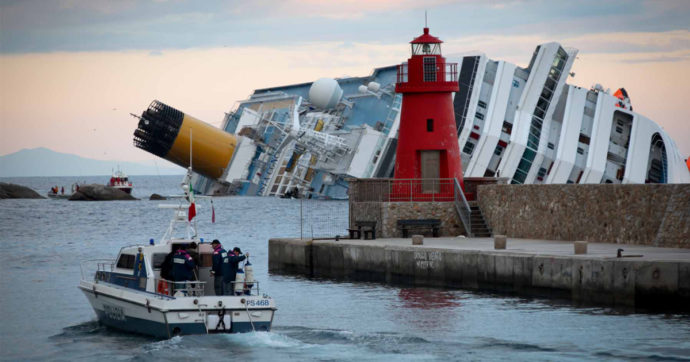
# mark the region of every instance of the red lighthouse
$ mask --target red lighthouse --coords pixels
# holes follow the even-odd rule
[[[398,66],[396,92],[403,94],[395,168],[395,179],[457,179],[463,188],[461,162],[451,93],[458,91],[457,72],[457,63],[449,63],[442,57],[440,48],[441,40],[429,34],[429,29],[425,27],[422,35],[411,41],[412,55],[407,62]],[[426,181],[423,185],[423,192],[431,192]]]

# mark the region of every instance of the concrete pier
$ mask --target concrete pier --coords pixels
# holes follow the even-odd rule
[[[508,238],[506,249],[494,249],[494,238],[480,238],[443,237],[424,239],[424,245],[412,245],[412,239],[331,240],[269,239],[269,271],[276,273],[295,273],[314,277],[374,281],[386,283],[498,291],[528,295],[566,297],[578,301],[598,304],[690,310],[690,249],[682,249],[601,243],[589,243],[586,254],[575,254],[573,242],[520,239]],[[617,257],[617,249],[624,249],[621,253],[622,257]]]

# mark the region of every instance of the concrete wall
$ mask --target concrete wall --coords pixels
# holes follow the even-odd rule
[[[280,239],[270,239],[269,244],[269,271],[278,273],[285,272],[311,276],[384,282],[388,283],[503,291],[531,295],[569,297],[577,301],[630,306],[647,306],[686,309],[690,308],[690,263],[685,262],[632,260],[623,258],[606,259],[582,256],[572,257],[559,257],[521,254],[507,252],[437,249],[419,246],[400,247],[371,244],[367,245],[356,245],[345,242]]]
[[[377,221],[377,237],[385,238],[402,237],[402,233],[397,225],[397,221],[403,219],[441,219],[440,236],[456,236],[465,234],[463,225],[452,202],[356,202],[350,201],[349,206],[350,226],[354,225],[354,221],[358,220],[363,221]],[[418,232],[412,232],[431,236],[431,230],[421,230]]]
[[[656,184],[636,185],[615,185],[609,184],[577,185],[486,185],[478,187],[478,203],[486,221],[495,234],[503,234],[509,237],[554,240],[585,240],[591,242],[600,242],[690,248],[690,184],[660,185]]]

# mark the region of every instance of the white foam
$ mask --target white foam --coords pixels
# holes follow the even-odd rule
[[[228,338],[236,342],[253,346],[261,346],[277,348],[297,348],[302,347],[304,343],[298,340],[283,335],[270,332],[249,332],[251,333],[246,333],[227,335]]]
[[[153,352],[161,350],[170,350],[179,349],[182,341],[182,336],[175,336],[171,338],[166,340],[154,342],[144,347],[145,350]]]

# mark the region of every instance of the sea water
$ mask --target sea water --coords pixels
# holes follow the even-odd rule
[[[393,286],[373,283],[347,282],[268,274],[268,239],[274,237],[297,237],[321,232],[332,233],[347,226],[347,203],[343,201],[309,201],[307,209],[301,200],[249,197],[222,197],[213,199],[217,222],[212,223],[209,204],[200,204],[198,218],[200,234],[205,240],[220,239],[226,249],[237,246],[250,253],[256,279],[260,281],[261,292],[272,296],[278,305],[272,331],[231,335],[185,336],[162,340],[115,331],[99,325],[91,307],[77,286],[81,277],[80,260],[114,258],[122,246],[158,241],[168,226],[171,210],[156,208],[162,201],[148,201],[150,193],[178,194],[181,176],[133,176],[135,201],[73,202],[62,200],[0,200],[0,360],[226,360],[230,359],[271,361],[350,360],[365,361],[458,360],[690,360],[690,316],[681,314],[653,314],[606,308],[582,308],[567,302],[455,290]],[[104,177],[0,179],[28,186],[44,195],[53,186],[108,181]]]

